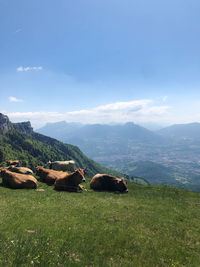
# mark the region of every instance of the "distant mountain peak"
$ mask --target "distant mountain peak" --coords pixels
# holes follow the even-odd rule
[[[175,124],[164,128],[156,132],[164,136],[173,138],[190,139],[199,140],[200,134],[200,123],[196,122],[192,122],[194,123],[179,124]]]

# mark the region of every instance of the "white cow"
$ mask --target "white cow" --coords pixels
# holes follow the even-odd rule
[[[48,167],[46,168],[48,168],[59,171],[71,171],[71,172],[75,171],[75,162],[74,160],[71,160],[67,161],[55,161],[53,162],[49,161],[46,166]]]

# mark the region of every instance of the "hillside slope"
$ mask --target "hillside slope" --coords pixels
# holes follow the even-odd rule
[[[106,172],[111,174],[120,175],[116,171],[111,171],[92,160],[85,156],[78,147],[60,142],[54,139],[40,134],[33,131],[29,122],[23,123],[12,124],[8,123],[10,128],[5,132],[0,132],[0,165],[6,165],[6,160],[11,159],[19,159],[22,163],[22,165],[35,169],[35,167],[39,165],[43,165],[50,160],[52,161],[57,160],[67,160],[74,159],[77,167],[87,168],[87,175],[91,176],[97,173],[105,173]]]

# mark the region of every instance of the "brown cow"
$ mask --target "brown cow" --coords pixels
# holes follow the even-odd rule
[[[80,184],[81,182],[85,182],[86,181],[84,176],[84,172],[83,169],[79,168],[74,172],[70,174],[69,174],[62,178],[58,178],[55,182],[54,185],[56,190],[62,190],[72,192],[76,192],[80,190],[83,190],[83,188]]]
[[[6,161],[8,167],[9,166],[19,166],[20,162],[19,160],[13,160],[15,161],[9,160]]]
[[[36,169],[36,175],[40,177],[41,181],[42,181],[48,184],[49,185],[53,185],[56,180],[56,179],[64,177],[69,173],[61,171],[56,171],[51,169],[47,169],[41,166],[38,166]]]
[[[22,188],[31,189],[36,189],[38,185],[38,183],[36,179],[31,175],[20,174],[6,170],[8,169],[2,168],[0,170],[0,175],[2,178],[3,185],[10,187],[14,189],[24,189]]]
[[[18,167],[11,165],[13,166],[9,166],[7,169],[10,171],[23,174],[33,174],[33,171],[31,169],[24,167]]]
[[[90,188],[94,190],[101,191],[115,191],[124,192],[128,192],[125,179],[123,177],[121,178],[117,178],[113,176],[106,174],[96,174],[92,179],[90,183]]]

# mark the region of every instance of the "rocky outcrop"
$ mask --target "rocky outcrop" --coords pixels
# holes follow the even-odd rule
[[[33,133],[33,127],[32,129],[30,121],[18,123],[11,123],[8,117],[9,116],[3,115],[5,114],[0,113],[0,134],[1,134],[5,135],[8,131],[12,129],[16,129],[17,130],[23,134],[30,135]]]
[[[12,124],[9,119],[8,116],[4,115],[5,114],[0,113],[0,133],[4,135],[11,129],[12,129]]]
[[[33,127],[32,129],[30,121],[26,121],[28,122],[14,123],[13,124],[14,128],[19,131],[23,134],[27,135],[31,135],[33,132]]]

